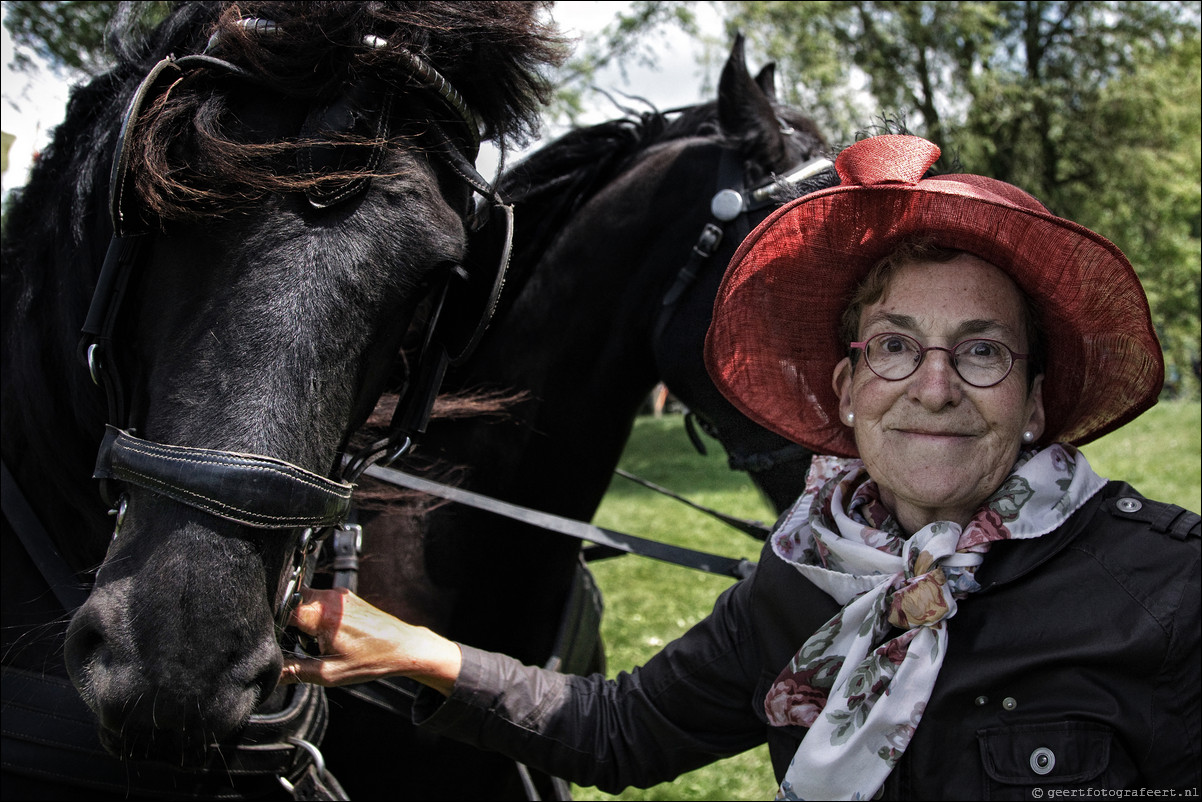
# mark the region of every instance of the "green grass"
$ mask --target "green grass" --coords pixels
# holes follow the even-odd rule
[[[1175,401],[1160,403],[1121,429],[1081,448],[1096,473],[1108,478],[1126,481],[1149,498],[1174,503],[1192,511],[1202,513],[1202,500],[1200,496],[1200,444],[1202,440],[1202,404],[1197,401]]]
[[[640,664],[707,614],[715,597],[733,581],[650,559],[626,556],[592,564],[606,601],[602,628],[611,676]],[[1097,472],[1104,476],[1124,479],[1146,495],[1202,513],[1202,442],[1201,403],[1195,401],[1162,403],[1122,429],[1082,449]],[[772,523],[774,514],[743,474],[728,470],[723,449],[708,439],[709,455],[701,457],[692,448],[678,416],[638,419],[620,467],[700,503],[727,513]],[[594,520],[600,526],[701,550],[756,560],[760,543],[704,515],[616,476]],[[582,800],[759,800],[772,798],[776,789],[765,746],[648,789],[628,789],[615,797],[592,788],[573,787],[574,798]]]

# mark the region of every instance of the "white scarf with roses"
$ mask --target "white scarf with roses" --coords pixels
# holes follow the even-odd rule
[[[764,701],[770,724],[799,725],[809,728],[786,773],[776,799],[866,799],[878,792],[912,738],[932,691],[948,646],[946,622],[957,611],[957,600],[980,588],[973,576],[993,540],[1037,538],[1059,527],[1106,483],[1073,446],[1059,443],[1038,451],[1024,449],[1010,475],[963,529],[956,523],[933,522],[907,538],[880,500],[876,484],[867,476],[862,462],[817,458],[804,494],[772,537],[774,552],[844,607],[808,639],[779,676]],[[897,638],[885,639],[892,626],[904,630]]]

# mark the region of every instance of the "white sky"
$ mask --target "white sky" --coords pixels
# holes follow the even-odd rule
[[[12,70],[13,49],[11,39],[6,29],[2,29],[2,46],[0,56],[3,65],[0,110],[0,128],[16,137],[9,152],[9,168],[3,176],[3,192],[6,196],[11,188],[23,185],[34,153],[49,141],[49,130],[61,120],[68,94],[68,85],[45,68],[33,77]]]
[[[13,47],[6,30],[2,33],[2,128],[16,137],[9,154],[9,168],[2,178],[3,194],[25,182],[33,155],[49,141],[51,129],[61,120],[68,94],[68,83],[45,68],[32,76],[11,70]],[[618,69],[609,69],[596,76],[595,84],[619,97],[622,92],[643,97],[662,109],[703,101],[702,88],[708,83],[699,64],[699,47],[680,31],[671,31],[662,35],[654,48],[659,61],[656,71],[636,66],[628,67],[625,81]],[[598,33],[628,2],[557,2],[552,14],[568,35],[583,37]],[[496,169],[497,153],[487,144],[478,161],[479,172],[490,177]],[[580,121],[594,123],[617,116],[617,112],[606,103]],[[715,13],[705,5],[696,9],[707,30],[720,31]],[[543,135],[553,136],[563,132],[547,128]],[[716,84],[716,75],[710,75],[708,85]],[[511,153],[508,160],[513,161],[521,154]]]

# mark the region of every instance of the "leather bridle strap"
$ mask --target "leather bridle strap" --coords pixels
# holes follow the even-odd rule
[[[155,443],[138,438],[109,424],[99,450],[94,478],[118,480],[142,487],[181,503],[233,522],[256,528],[328,527],[339,523],[349,512],[353,487],[350,483],[336,482],[279,459],[257,455]]]

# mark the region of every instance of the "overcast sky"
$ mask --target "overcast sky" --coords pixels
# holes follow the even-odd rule
[[[68,93],[68,84],[45,68],[33,76],[11,71],[12,45],[8,33],[3,31],[2,55],[2,128],[16,137],[9,154],[9,168],[3,177],[3,193],[24,183],[33,154],[49,142],[49,132],[61,119]],[[631,94],[646,98],[661,110],[706,100],[700,93],[707,80],[699,64],[697,46],[681,33],[673,31],[661,36],[654,49],[660,62],[655,70],[631,66],[625,80],[617,69],[610,69],[596,76],[596,85],[611,92]],[[568,35],[586,37],[602,30],[627,3],[573,1],[556,3],[552,13]],[[477,165],[484,175],[492,176],[497,158],[495,149],[488,147],[482,153]],[[616,111],[606,103],[590,113],[581,122],[598,122],[616,115]],[[697,8],[704,27],[720,31],[714,11],[703,5]],[[552,136],[563,132],[548,128],[543,134]],[[716,81],[716,76],[708,76],[711,87]],[[521,154],[510,154],[511,161]]]

